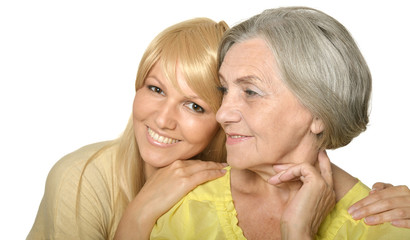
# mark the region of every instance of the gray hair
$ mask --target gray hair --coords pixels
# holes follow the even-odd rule
[[[235,26],[226,33],[220,45],[218,63],[220,67],[225,56],[232,45],[254,38],[263,38],[271,49],[276,61],[281,79],[305,107],[311,112],[313,116],[321,119],[324,124],[324,131],[318,135],[318,148],[333,149],[347,145],[351,140],[365,130],[369,120],[369,103],[371,92],[371,75],[367,65],[358,47],[350,34],[344,26],[332,17],[320,11],[304,7],[287,7],[267,10]]]

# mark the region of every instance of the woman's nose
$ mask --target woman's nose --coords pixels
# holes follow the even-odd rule
[[[224,96],[221,106],[217,112],[216,116],[216,120],[222,125],[230,123],[232,123],[240,121],[241,117],[241,116],[238,105],[239,104],[238,99],[233,98],[229,93]]]
[[[176,105],[168,102],[164,104],[158,109],[158,113],[155,120],[155,121],[158,127],[162,129],[175,129],[178,123],[177,117],[178,115],[178,110]]]

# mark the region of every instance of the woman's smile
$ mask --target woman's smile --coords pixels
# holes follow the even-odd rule
[[[240,143],[247,140],[251,138],[252,137],[238,134],[227,134],[226,144],[228,145],[232,145]]]
[[[164,136],[161,135],[151,129],[152,128],[147,127],[148,138],[149,142],[155,145],[160,146],[169,146],[176,143],[180,142],[181,140],[176,139]]]

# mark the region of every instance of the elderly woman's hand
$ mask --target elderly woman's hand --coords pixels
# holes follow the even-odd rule
[[[312,239],[316,234],[322,222],[335,205],[336,199],[333,184],[332,171],[330,161],[325,151],[319,153],[318,162],[320,172],[312,165],[305,163],[291,166],[289,165],[284,166],[282,165],[274,166],[276,172],[281,172],[267,181],[270,183],[276,185],[286,182],[298,180],[302,182],[301,188],[298,192],[288,204],[281,218],[281,231],[282,239]]]
[[[359,201],[350,207],[348,211],[352,216],[356,220],[364,218],[366,223],[370,225],[374,225],[386,222],[391,222],[392,225],[400,227],[410,228],[410,189],[406,186],[394,186],[390,184],[380,183],[375,183],[369,196]]]

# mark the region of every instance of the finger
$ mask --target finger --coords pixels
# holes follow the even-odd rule
[[[365,223],[369,225],[374,225],[381,224],[385,222],[393,222],[391,221],[409,220],[410,222],[410,208],[397,208],[389,211],[388,211],[374,215],[369,216],[364,219]],[[408,216],[408,218],[403,220],[403,216]]]
[[[211,169],[207,169],[209,170],[204,170],[196,173],[192,175],[188,178],[186,180],[191,184],[192,188],[192,189],[197,186],[201,184],[215,179],[223,176],[226,174],[227,170],[223,169],[217,169],[215,170]]]
[[[221,169],[227,166],[227,164],[214,162],[212,161],[191,160],[178,160],[173,163],[172,163],[171,167],[175,172],[177,174],[181,176],[185,176],[194,174],[200,171],[206,170],[211,169],[209,170],[214,170]]]
[[[407,201],[408,203],[410,199],[410,197],[408,196],[404,196],[402,197],[393,197],[385,199],[382,199],[360,208],[355,210],[351,210],[349,209],[348,211],[352,216],[356,220],[373,215],[374,215],[395,209],[405,208],[408,207]],[[410,218],[410,213],[408,217]]]
[[[284,171],[290,168],[291,167],[297,165],[295,164],[277,164],[273,165],[273,170],[277,173],[283,172]]]
[[[283,173],[280,177],[280,179],[284,182],[299,179],[303,182],[309,181],[310,179],[315,178],[320,178],[320,174],[319,173],[312,165],[305,163],[297,165],[291,167]]]
[[[321,151],[320,153],[319,151],[318,159],[320,172],[323,178],[328,185],[333,187],[333,175],[330,160],[327,155],[326,151]]]
[[[268,180],[268,183],[273,184],[279,184],[285,182],[297,180],[301,180],[302,182],[309,181],[309,178],[310,179],[314,177],[319,177],[319,173],[317,171],[313,166],[306,163],[302,163],[304,164],[298,164],[291,167],[286,170],[279,173],[274,176]]]
[[[270,184],[275,185],[282,183],[281,178],[280,180],[281,174],[282,176],[285,172],[286,171],[282,171],[280,172],[269,179],[266,181]]]
[[[409,228],[410,230],[410,219],[408,220],[395,220],[391,222],[392,225],[397,227],[404,228]]]
[[[371,192],[372,193],[376,191],[378,191],[391,187],[393,187],[393,185],[391,184],[379,182],[375,182],[377,183],[373,184]]]
[[[356,211],[360,210],[360,209],[372,204],[376,204],[379,201],[390,199],[392,199],[402,197],[409,197],[410,195],[410,191],[407,186],[393,186],[395,187],[390,187],[373,193],[352,205],[347,211],[351,214]],[[395,203],[394,201],[391,203]]]
[[[199,161],[199,164],[195,164],[188,166],[187,172],[193,175],[203,171],[210,171],[212,172],[216,170],[217,172],[223,170],[227,165],[225,164],[208,161]],[[226,172],[226,170],[225,170],[221,172]]]
[[[210,167],[214,167],[218,168],[220,167],[224,167],[228,166],[228,164],[224,162],[223,163],[219,162],[209,161],[205,161],[197,159],[192,159],[190,160],[176,160],[179,161],[181,163],[187,165],[185,166],[199,165],[197,166],[201,165],[210,168]]]

